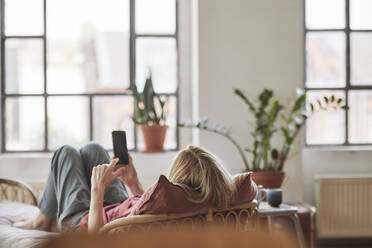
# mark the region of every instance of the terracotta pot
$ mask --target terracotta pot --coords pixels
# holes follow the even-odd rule
[[[262,171],[258,172],[253,172],[252,174],[252,178],[254,182],[258,185],[262,185],[264,189],[265,188],[280,188],[282,185],[285,178],[285,172],[281,171]]]
[[[155,124],[153,125],[140,125],[144,138],[146,148],[143,152],[153,153],[154,152],[165,152],[165,151],[163,147],[168,126],[166,125],[161,125]]]

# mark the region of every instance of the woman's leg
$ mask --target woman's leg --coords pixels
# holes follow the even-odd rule
[[[90,196],[90,188],[86,179],[87,177],[84,164],[80,154],[76,149],[70,146],[63,146],[56,151],[52,159],[51,168],[43,194],[38,205],[40,213],[36,219],[23,224],[14,225],[21,228],[34,229],[49,230],[52,223],[57,218],[59,228],[70,227],[78,227],[81,218],[89,212]]]
[[[87,179],[89,187],[91,186],[91,182],[92,168],[100,164],[110,164],[110,159],[109,155],[105,149],[100,145],[96,143],[91,142],[86,145],[80,149],[80,153],[84,163],[86,170]],[[115,179],[110,185],[106,187],[104,195],[104,206],[116,203],[120,203],[128,198],[128,194],[124,184],[118,179]]]
[[[54,188],[53,176],[50,170],[43,194],[41,198],[38,206],[40,211],[37,217],[34,219],[26,221],[17,222],[12,225],[15,227],[25,229],[35,229],[45,231],[50,231],[52,222],[55,218],[58,207],[57,206],[57,201]]]
[[[47,217],[51,220],[55,218],[57,213],[58,208],[58,204],[56,196],[55,185],[54,181],[53,162],[57,153],[57,151],[53,156],[51,165],[52,163],[51,169],[49,172],[46,184],[38,205],[38,207],[40,211],[43,215]]]
[[[78,227],[80,223],[81,218],[88,213],[90,204],[90,188],[87,179],[87,177],[83,160],[78,150],[70,146],[66,145],[56,151],[52,161],[52,170],[55,193],[58,204],[58,208],[56,214],[57,216],[58,226],[63,229],[66,227]]]

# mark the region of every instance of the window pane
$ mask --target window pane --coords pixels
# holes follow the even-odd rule
[[[350,3],[350,25],[352,29],[372,29],[372,1],[370,0],[351,0]]]
[[[42,40],[36,39],[7,39],[5,42],[5,62],[6,88],[6,93],[42,93],[44,88],[43,67],[43,45]]]
[[[44,99],[41,97],[23,97],[15,98],[11,98],[6,98],[6,105],[5,114],[6,120],[5,124],[6,138],[6,149],[9,150],[44,150]]]
[[[355,85],[372,85],[372,45],[372,33],[352,33],[351,36],[351,78],[351,83]]]
[[[112,134],[111,134],[113,130],[122,130],[126,131],[128,149],[134,149],[134,124],[132,120],[133,110],[133,98],[128,96],[111,96],[109,97],[93,97],[93,116],[94,140],[101,144],[108,149],[112,149]]]
[[[43,0],[5,0],[5,35],[43,35]]]
[[[89,141],[89,103],[88,98],[84,97],[48,97],[48,119],[49,149],[54,150],[63,145],[67,144],[80,147]]]
[[[345,28],[345,0],[306,0],[306,24],[307,28],[316,29]]]
[[[171,97],[168,101],[167,112],[168,114],[166,122],[168,126],[165,143],[164,145],[166,150],[167,149],[176,149],[177,147],[177,138],[176,134],[177,124],[177,102],[176,97]]]
[[[66,0],[62,1],[56,0],[50,0],[48,3],[48,13],[47,18],[48,26],[48,93],[73,93],[96,92],[123,92],[129,85],[129,0],[122,1],[112,0]]]
[[[307,144],[340,144],[344,143],[345,139],[345,115],[344,110],[330,110],[326,111],[320,111],[314,114],[307,120],[306,133],[306,138]],[[307,102],[316,102],[316,99],[323,98],[323,96],[329,96],[333,94],[337,97],[345,97],[344,91],[307,91]]]
[[[136,18],[136,33],[175,33],[176,19],[176,15],[175,13],[176,9],[175,0],[135,0]]]
[[[350,108],[349,113],[349,141],[352,143],[372,143],[372,91],[362,90],[364,91],[353,91],[349,92],[349,104]]]
[[[345,66],[345,34],[341,32],[309,32],[307,35],[306,50],[307,54],[306,55],[306,73],[307,77],[306,82],[306,87],[344,87],[346,79]]]
[[[172,38],[137,38],[136,59],[136,82],[140,90],[142,90],[145,80],[151,69],[155,91],[163,93],[175,92],[177,87],[177,57],[176,40]]]
[[[164,145],[164,149],[176,149],[177,147],[177,139],[176,135],[177,125],[176,126],[177,121],[176,119],[177,107],[176,103],[177,103],[176,97],[172,96],[173,97],[170,97],[167,103],[166,110],[167,116],[166,123],[168,126]],[[138,137],[137,142],[138,140],[138,148],[139,150],[143,150],[145,149],[145,145],[143,136],[142,132],[140,128],[138,128],[137,137]]]

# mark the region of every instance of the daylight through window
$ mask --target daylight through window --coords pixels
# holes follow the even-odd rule
[[[178,130],[176,126],[178,115],[178,77],[177,0],[154,1],[150,0],[63,0],[1,0],[1,61],[2,89],[2,152],[25,151],[52,151],[64,144],[80,146],[91,140],[96,141],[111,150],[111,130],[127,130],[128,148],[132,150],[142,149],[144,145],[142,134],[132,122],[133,107],[133,98],[127,88],[135,82],[141,91],[145,80],[151,70],[155,89],[158,93],[170,96],[167,108],[167,123],[169,127],[164,148],[171,150],[178,148]]]

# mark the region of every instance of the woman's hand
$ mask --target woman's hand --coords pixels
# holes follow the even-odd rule
[[[119,173],[115,170],[115,166],[119,160],[113,158],[109,164],[102,164],[97,166],[93,168],[91,180],[91,192],[90,207],[88,221],[88,232],[92,233],[93,232],[97,232],[103,225],[103,220],[102,211],[103,207],[104,191],[107,186],[116,178],[117,178]]]
[[[115,165],[117,164],[118,160],[116,159],[112,159],[110,163],[111,164],[102,164],[97,166],[93,168],[91,180],[91,183],[92,189],[96,189],[103,190],[116,178],[118,177],[119,173],[119,172],[115,170]]]
[[[143,190],[141,185],[138,179],[137,173],[133,163],[133,160],[130,154],[128,153],[129,162],[128,165],[120,165],[115,166],[115,173],[120,180],[126,185],[128,186],[133,194],[133,195],[142,194],[143,194]]]
[[[130,154],[128,153],[129,162],[128,165],[117,165],[115,168],[115,172],[117,173],[118,177],[123,183],[129,187],[138,180],[137,173],[134,167],[132,158]],[[114,159],[116,158],[111,158]]]

